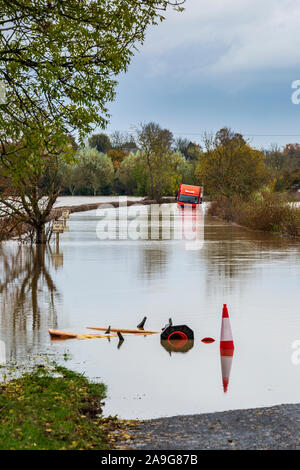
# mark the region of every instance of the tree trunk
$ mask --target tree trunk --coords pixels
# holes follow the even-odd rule
[[[46,239],[45,234],[44,224],[39,226],[35,228],[36,234],[36,244],[42,244],[46,243]]]
[[[150,199],[154,199],[154,185],[152,169],[150,165],[149,166],[150,182]]]
[[[154,199],[154,185],[153,176],[152,167],[150,159],[151,157],[150,155],[146,155],[147,164],[149,169],[150,183],[149,193],[149,197],[150,199]]]

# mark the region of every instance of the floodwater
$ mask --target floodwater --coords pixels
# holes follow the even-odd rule
[[[114,201],[118,201],[118,197],[116,196],[63,196],[59,197],[58,197],[56,202],[55,207],[76,205],[94,203],[108,203]],[[127,200],[138,201],[144,198],[141,197],[129,196],[128,196],[127,195]]]
[[[45,352],[60,356],[67,351],[71,358],[66,365],[108,385],[108,393],[104,413],[127,418],[146,418],[256,407],[300,401],[300,243],[270,234],[249,231],[205,216],[205,204],[196,213],[184,215],[175,205],[168,206],[171,210],[169,234],[167,215],[151,220],[146,206],[139,206],[142,213],[127,212],[123,207],[117,220],[113,209],[105,212],[107,227],[102,224],[103,213],[95,211],[72,214],[67,223],[67,229],[60,237],[59,252],[54,244],[44,252],[11,242],[0,245],[0,338],[5,344],[7,360],[27,361],[36,354]],[[159,335],[125,337],[124,343],[119,343],[117,338],[74,340],[51,342],[48,333],[49,328],[85,333],[85,326],[135,327],[147,315],[145,328],[160,330],[171,316],[174,324],[185,324],[194,330],[195,341],[179,347],[161,343]],[[234,357],[220,356],[219,342],[223,302],[227,302],[235,346]],[[207,336],[215,338],[215,343],[204,344],[201,339]],[[141,225],[136,228],[137,219]]]

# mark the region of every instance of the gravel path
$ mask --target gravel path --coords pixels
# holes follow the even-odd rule
[[[266,408],[230,411],[199,415],[179,416],[150,420],[141,422],[134,428],[129,431],[130,439],[119,443],[118,448],[123,449],[170,450],[233,449],[300,449],[300,404],[294,405],[282,405]]]

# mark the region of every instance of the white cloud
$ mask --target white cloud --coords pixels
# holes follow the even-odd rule
[[[280,69],[300,65],[300,4],[299,0],[186,0],[186,12],[182,14],[169,11],[166,22],[155,27],[149,34],[144,46],[141,50],[141,59],[146,61],[150,74],[161,75],[180,70],[195,76],[204,74],[210,76],[263,69]]]

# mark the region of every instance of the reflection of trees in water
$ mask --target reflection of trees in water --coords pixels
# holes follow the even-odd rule
[[[252,268],[259,269],[262,261],[271,261],[276,262],[287,258],[291,256],[300,258],[299,244],[291,239],[282,238],[274,234],[252,231],[214,219],[207,218],[204,231],[205,235],[205,240],[203,248],[199,253],[199,262],[205,260],[208,272],[206,276],[209,288],[215,288],[214,284],[222,279],[244,278],[253,274]]]
[[[167,247],[159,244],[156,246],[144,247],[141,250],[140,275],[142,278],[151,279],[158,276],[163,277],[166,271],[168,260],[168,254]]]
[[[0,312],[1,339],[5,341],[9,356],[16,357],[18,348],[29,352],[33,346],[39,342],[40,330],[50,326],[55,327],[57,323],[57,316],[55,308],[55,301],[60,297],[50,275],[47,265],[50,259],[50,254],[47,248],[42,246],[32,247],[10,244],[0,246],[0,265],[1,269],[0,282]]]
[[[196,209],[192,209],[187,206],[185,210],[177,208],[176,204],[163,204],[162,206],[154,205],[151,206],[151,215],[148,210],[147,229],[143,231],[148,234],[149,244],[141,249],[140,275],[144,278],[151,279],[155,277],[164,277],[168,266],[170,254],[175,250],[184,251],[188,249],[188,251],[193,249],[193,242],[197,243],[203,241],[203,234],[204,214],[201,206]],[[174,242],[174,246],[164,243],[169,241]]]

